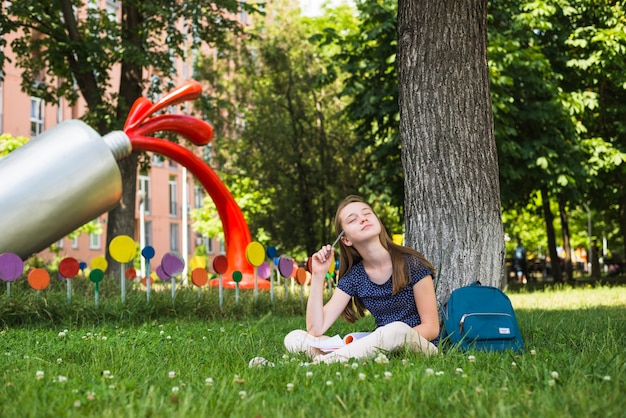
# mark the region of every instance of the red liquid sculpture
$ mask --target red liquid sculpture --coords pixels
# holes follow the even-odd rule
[[[242,289],[250,289],[254,287],[254,270],[246,258],[246,247],[252,240],[247,223],[236,201],[214,171],[201,159],[189,150],[177,144],[150,136],[156,132],[173,131],[183,136],[196,145],[206,145],[212,140],[213,130],[208,123],[190,116],[163,114],[152,116],[156,112],[175,104],[200,98],[202,90],[201,85],[195,81],[189,81],[154,103],[143,97],[136,100],[125,122],[124,131],[131,141],[133,150],[154,152],[167,157],[185,166],[201,183],[214,202],[222,222],[227,253],[228,270],[223,277],[223,287],[236,288],[236,282],[232,280],[232,273],[239,270],[244,276],[238,287]],[[258,280],[258,287],[268,289],[271,284],[265,280]],[[211,286],[218,286],[217,280],[211,280]]]

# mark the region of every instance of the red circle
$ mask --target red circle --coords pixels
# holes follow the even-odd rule
[[[65,257],[59,264],[58,268],[60,273],[64,278],[69,279],[75,277],[78,273],[80,269],[79,262],[75,258],[71,257]]]
[[[228,268],[228,260],[226,256],[222,255],[217,255],[213,260],[212,265],[215,272],[219,274],[222,274],[226,272]]]
[[[133,280],[137,277],[137,273],[135,269],[132,267],[125,269],[125,276],[127,280]]]

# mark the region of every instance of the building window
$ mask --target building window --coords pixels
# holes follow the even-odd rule
[[[170,176],[169,183],[169,212],[170,216],[177,216],[177,193],[176,176]]]
[[[220,250],[219,250],[221,254],[225,254],[226,249],[225,248],[225,244],[224,240],[220,239],[219,242],[219,244]]]
[[[207,254],[213,254],[214,252],[213,243],[213,239],[209,237],[208,236],[205,240]]]
[[[101,249],[101,234],[90,233],[89,236],[89,248],[92,250],[97,250]]]
[[[72,248],[74,249],[78,249],[79,245],[79,238],[78,236],[74,236],[72,239]]]
[[[151,161],[152,165],[156,167],[162,167],[164,164],[164,158],[158,154],[152,154]]]
[[[194,208],[203,208],[204,191],[203,187],[199,185],[194,185]]]
[[[153,246],[152,229],[152,221],[146,221],[145,224],[145,242],[146,246]]]
[[[57,244],[59,245],[57,246],[61,249],[64,248],[64,239],[60,239]]]
[[[31,110],[30,114],[31,130],[31,138],[37,137],[39,135],[43,132],[44,124],[44,101],[40,98],[31,96]]]
[[[179,225],[176,223],[171,223],[170,226],[170,250],[173,251],[179,251]]]
[[[241,23],[245,25],[247,22],[247,13],[244,8],[246,2],[247,1],[243,0],[241,1],[240,2],[240,8],[239,19]]]
[[[108,16],[111,21],[117,21],[117,17],[119,6],[119,1],[113,0],[107,0],[105,8]]]
[[[139,190],[143,198],[144,210],[146,213],[150,213],[151,205],[150,181],[149,176],[141,175],[139,177]]]

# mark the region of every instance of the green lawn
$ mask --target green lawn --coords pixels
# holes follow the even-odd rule
[[[292,329],[304,327],[303,306],[298,294],[271,304],[265,292],[255,302],[250,292],[243,292],[238,306],[231,291],[226,294],[224,309],[218,310],[215,292],[198,298],[194,291],[181,290],[174,305],[165,291],[148,308],[141,294],[130,292],[127,305],[104,300],[97,310],[92,301],[75,299],[69,307],[61,295],[0,296],[0,311],[0,417],[96,416],[101,417],[341,417],[412,417],[416,416],[491,417],[623,417],[626,403],[626,286],[577,288],[559,287],[533,292],[510,292],[527,348],[523,355],[449,352],[429,359],[413,353],[398,353],[385,360],[311,366],[301,357],[286,355],[281,338]],[[248,368],[249,360],[260,355],[275,363],[274,367]],[[340,321],[329,332],[343,334],[356,328]],[[372,327],[371,317],[357,323],[359,330]]]

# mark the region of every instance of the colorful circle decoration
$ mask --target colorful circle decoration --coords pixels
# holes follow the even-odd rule
[[[171,280],[171,276],[166,273],[161,265],[160,265],[156,268],[156,272],[159,279],[164,282],[168,282]]]
[[[60,262],[58,267],[59,273],[63,278],[68,279],[74,278],[78,273],[80,269],[80,264],[75,258],[71,257],[66,257]]]
[[[170,277],[175,277],[179,275],[183,272],[185,265],[184,259],[177,254],[172,252],[169,252],[164,255],[161,262],[161,267],[164,273]]]
[[[147,246],[142,249],[141,253],[144,258],[149,260],[155,257],[155,249],[151,246]]]
[[[246,250],[246,257],[248,261],[252,266],[257,267],[263,263],[265,259],[265,249],[261,243],[257,242],[252,242],[247,245]]]
[[[109,246],[109,251],[113,259],[120,263],[127,263],[131,261],[135,257],[137,249],[137,245],[134,240],[130,237],[126,235],[120,235],[112,239]]]
[[[125,276],[127,280],[133,280],[137,278],[137,273],[135,268],[131,267],[130,267],[125,270]]]
[[[275,246],[268,246],[266,250],[266,252],[267,256],[270,260],[275,258],[277,255],[277,251]]]
[[[305,268],[299,267],[296,271],[296,278],[298,282],[300,285],[304,285],[307,283],[308,279],[308,274]]]
[[[258,269],[257,273],[259,278],[265,279],[269,279],[271,273],[270,264],[266,262],[263,262],[258,268]]]
[[[291,277],[293,270],[294,263],[292,258],[288,256],[284,255],[283,255],[279,257],[278,267],[280,274],[284,277]]]
[[[200,287],[205,285],[208,281],[208,274],[205,268],[195,268],[194,270],[193,268],[191,275],[192,283],[197,286]]]
[[[90,281],[97,284],[98,283],[102,281],[104,277],[104,271],[100,269],[96,268],[90,272],[89,277]]]
[[[150,284],[153,284],[158,276],[156,272],[152,272],[149,277],[150,277]],[[147,286],[147,281],[145,277],[141,279],[141,283],[145,286]]]
[[[327,271],[331,274],[334,273],[335,269],[335,263],[334,256],[333,254],[332,259],[329,267],[329,271]]]
[[[228,269],[228,260],[226,256],[222,255],[218,255],[213,259],[212,266],[214,271],[218,274],[224,274]]]
[[[16,280],[23,274],[24,270],[24,264],[21,258],[17,254],[11,253],[2,253],[0,256],[0,280],[7,282],[11,282]]]
[[[192,257],[190,261],[189,262],[189,266],[192,271],[198,268],[206,269],[207,265],[206,259],[205,257],[196,255],[196,256]]]
[[[108,267],[108,263],[104,257],[100,256],[93,258],[90,264],[90,266],[92,270],[97,269],[101,270],[104,273]]]
[[[232,279],[237,283],[241,282],[242,278],[243,278],[243,274],[239,271],[234,271],[232,275]]]
[[[48,285],[50,281],[50,275],[45,269],[41,268],[34,268],[29,272],[28,277],[28,282],[31,287],[36,290],[41,290],[45,289]]]

